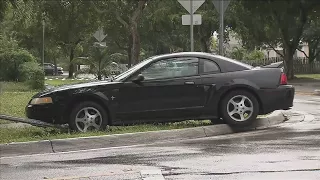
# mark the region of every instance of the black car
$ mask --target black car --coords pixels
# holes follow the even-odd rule
[[[44,67],[45,75],[55,75],[55,65],[51,63],[44,63]],[[62,75],[63,73],[63,68],[61,67],[57,67],[57,69],[58,75]]]
[[[157,122],[168,122],[195,119],[199,120],[221,118],[230,125],[245,126],[255,120],[258,115],[270,113],[275,110],[288,109],[293,106],[294,92],[294,87],[287,84],[286,76],[280,68],[255,68],[249,65],[221,56],[197,52],[184,52],[151,57],[134,66],[125,72],[117,76],[111,81],[102,81],[71,85],[58,87],[36,94],[30,101],[26,108],[26,113],[28,118],[41,120],[46,122],[60,124],[68,123],[71,128],[78,131],[86,131],[90,129],[103,129],[108,125],[118,125]]]

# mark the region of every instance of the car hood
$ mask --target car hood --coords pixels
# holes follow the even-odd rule
[[[102,81],[95,81],[93,82],[81,83],[69,85],[65,85],[56,87],[51,86],[47,86],[47,89],[41,92],[34,96],[44,96],[51,93],[61,91],[76,89],[85,88],[100,86],[105,85],[112,85],[122,83],[120,82]]]

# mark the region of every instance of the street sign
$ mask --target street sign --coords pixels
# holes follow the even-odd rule
[[[95,32],[93,36],[100,42],[102,42],[107,35],[105,35],[103,30],[101,27],[99,30]]]
[[[192,1],[192,14],[194,14],[199,7],[206,1],[204,0],[178,0],[178,1],[191,15],[191,2],[189,1]]]
[[[225,12],[231,0],[213,0],[213,3],[215,7],[218,12],[219,14],[220,12],[220,4],[223,3],[223,14]]]
[[[202,23],[202,16],[199,14],[194,14],[193,17],[193,25],[201,25]],[[182,15],[182,25],[191,25],[191,15],[187,14],[189,15]]]

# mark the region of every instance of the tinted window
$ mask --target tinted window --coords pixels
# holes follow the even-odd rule
[[[189,76],[193,76],[198,74],[198,59],[196,58],[171,58],[169,59],[161,60],[156,62],[152,64],[147,68],[141,71],[140,73],[144,76],[146,80],[151,79],[162,79],[180,77]]]
[[[208,60],[203,60],[203,67],[204,65],[203,69],[203,73],[216,72],[220,72],[220,69],[216,63],[212,61]]]

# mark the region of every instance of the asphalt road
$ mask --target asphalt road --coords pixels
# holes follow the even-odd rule
[[[293,110],[302,111],[305,115],[290,114],[292,120],[274,128],[266,130],[191,140],[165,142],[146,145],[99,149],[94,150],[63,153],[1,158],[0,169],[0,176],[2,180],[13,179],[79,179],[84,180],[108,179],[112,180],[123,179],[208,179],[250,179],[254,180],[261,179],[320,179],[320,96],[297,96],[295,102]]]

